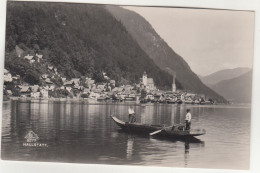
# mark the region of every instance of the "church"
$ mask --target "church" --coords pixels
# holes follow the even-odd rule
[[[148,89],[153,90],[157,88],[155,87],[153,78],[148,78],[146,72],[144,71],[142,78],[140,80],[143,85]]]

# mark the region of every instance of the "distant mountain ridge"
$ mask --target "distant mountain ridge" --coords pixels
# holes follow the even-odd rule
[[[224,97],[231,102],[240,103],[251,103],[252,87],[252,70],[250,70],[250,71],[235,78],[221,81],[216,84],[211,86],[211,88]]]
[[[229,69],[221,70],[213,73],[209,75],[200,77],[203,83],[209,86],[216,84],[221,81],[230,79],[235,78],[250,71],[251,70],[250,68],[242,67],[237,67],[239,68]]]
[[[197,75],[191,70],[189,66],[184,59],[172,50],[164,40],[160,37],[149,23],[143,17],[136,13],[126,9],[116,6],[106,6],[110,13],[114,15],[116,19],[122,23],[126,28],[127,30],[132,36],[140,46],[149,56],[161,70],[166,70],[167,67],[171,69],[176,72],[176,79],[181,83],[182,89],[198,93],[205,94],[206,96],[216,98],[220,100],[226,100],[220,96],[201,82]]]

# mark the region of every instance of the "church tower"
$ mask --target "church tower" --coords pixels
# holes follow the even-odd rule
[[[173,75],[172,91],[175,92],[176,92],[176,86],[175,82],[176,74],[174,71],[172,75]]]
[[[145,86],[147,86],[147,75],[145,71],[144,70],[142,81],[143,80],[144,87]]]

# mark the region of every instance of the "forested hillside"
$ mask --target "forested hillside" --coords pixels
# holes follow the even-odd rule
[[[116,80],[118,84],[137,83],[145,70],[150,77],[154,78],[155,84],[160,88],[170,88],[172,81],[171,75],[157,67],[154,63],[132,38],[132,37],[121,23],[116,20],[102,5],[76,4],[36,2],[7,2],[7,9],[6,38],[6,49],[5,66],[11,73],[20,75],[22,79],[31,84],[37,84],[39,77],[45,70],[42,65],[50,64],[56,67],[61,74],[68,78],[84,76],[88,76],[94,78],[97,82],[103,80],[102,72],[106,72],[109,77]],[[40,63],[29,64],[23,57],[28,54],[35,55],[36,53],[43,54],[43,61]],[[22,56],[18,57],[15,47],[21,48]],[[181,89],[181,85],[177,82],[177,87]]]
[[[123,8],[118,6],[106,6],[109,11],[125,26],[127,30],[133,37],[143,50],[144,50],[160,69],[165,70],[169,68],[176,72],[176,78],[181,84],[183,89],[197,93],[205,94],[206,96],[219,99],[220,100],[226,100],[215,92],[202,83],[196,74],[192,71],[187,63],[181,56],[174,52],[174,50],[170,47],[168,45],[156,32],[146,19],[134,12]]]

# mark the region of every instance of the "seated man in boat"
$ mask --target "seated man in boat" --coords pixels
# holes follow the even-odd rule
[[[130,106],[128,110],[129,114],[129,123],[134,123],[135,121],[135,115],[134,117],[135,113],[133,107],[134,106]]]
[[[190,109],[187,109],[186,112],[187,112],[185,120],[186,127],[185,130],[190,130],[191,122],[191,116]]]

